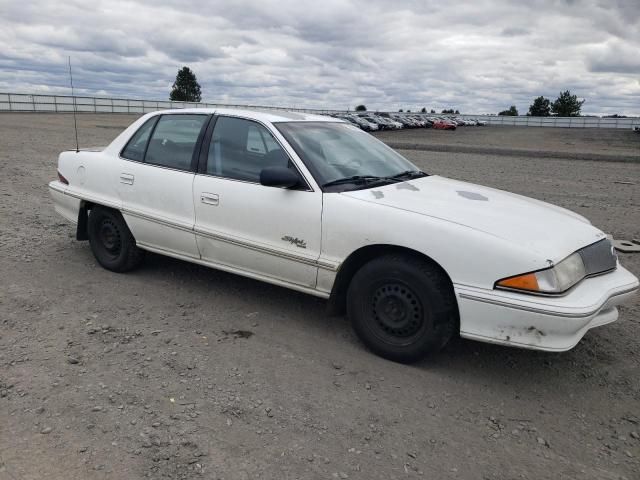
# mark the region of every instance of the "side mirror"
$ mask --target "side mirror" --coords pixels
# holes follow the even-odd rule
[[[275,187],[290,188],[299,185],[300,181],[299,175],[291,169],[284,167],[266,167],[260,171],[260,183],[265,186]]]

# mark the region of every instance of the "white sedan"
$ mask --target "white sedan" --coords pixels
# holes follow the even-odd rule
[[[105,148],[60,153],[57,180],[48,184],[58,213],[77,224],[77,239],[88,240],[98,263],[110,270],[123,273],[139,265],[146,250],[250,277],[329,299],[333,311],[346,311],[359,337],[375,354],[408,363],[442,347],[453,335],[512,346],[552,351],[571,350],[589,329],[617,320],[618,306],[638,289],[638,279],[621,266],[606,235],[583,217],[565,209],[522,196],[425,173],[383,143],[345,122],[330,117],[267,111],[191,109],[154,112],[141,117]]]

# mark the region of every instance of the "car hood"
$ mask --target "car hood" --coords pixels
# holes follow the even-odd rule
[[[433,175],[403,182],[362,190],[342,192],[341,195],[462,225],[517,244],[542,255],[546,259],[557,262],[580,248],[593,243],[605,237],[604,233],[591,225],[587,219],[571,211],[538,200],[499,190]]]

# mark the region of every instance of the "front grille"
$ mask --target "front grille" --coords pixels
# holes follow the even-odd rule
[[[584,264],[587,276],[602,273],[616,268],[617,264],[617,257],[611,243],[607,238],[598,242],[578,250]]]

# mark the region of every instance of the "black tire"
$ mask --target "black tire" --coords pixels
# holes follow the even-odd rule
[[[366,346],[379,356],[402,363],[414,362],[444,347],[457,330],[459,324],[457,304],[451,283],[447,277],[437,266],[416,256],[401,254],[391,254],[374,259],[366,264],[354,275],[347,292],[347,313],[355,331]]]
[[[87,225],[89,241],[93,254],[100,265],[106,269],[120,273],[129,271],[137,267],[143,259],[144,252],[136,246],[136,242],[120,212],[96,205],[90,212]]]

